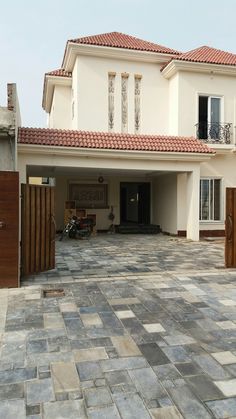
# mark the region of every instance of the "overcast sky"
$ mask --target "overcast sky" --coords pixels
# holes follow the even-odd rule
[[[190,50],[202,45],[207,45],[226,50],[236,53],[236,0],[142,0],[20,0],[13,0],[1,2],[0,35],[0,106],[6,106],[6,82],[16,82],[19,96],[23,126],[46,127],[47,114],[41,108],[44,73],[60,67],[67,39],[114,31],[122,32],[175,49],[182,51]]]

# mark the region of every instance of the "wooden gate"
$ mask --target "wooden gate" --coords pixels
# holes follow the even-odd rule
[[[23,277],[35,273],[37,273],[55,268],[55,229],[54,206],[54,188],[47,186],[24,184],[22,184],[22,218],[21,263],[21,273]]]
[[[225,232],[225,268],[236,268],[236,188],[226,188],[226,209]]]
[[[0,171],[0,287],[19,287],[19,172],[4,171]]]

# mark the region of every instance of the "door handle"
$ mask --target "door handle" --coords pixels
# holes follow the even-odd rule
[[[0,221],[0,229],[6,229],[6,223],[4,221]]]
[[[230,214],[228,214],[226,219],[226,223],[228,226],[228,241],[232,241],[233,226],[232,215]]]
[[[56,223],[55,218],[53,214],[51,214],[50,217],[51,223],[53,227],[53,236],[51,233],[51,243],[55,242],[56,227]]]

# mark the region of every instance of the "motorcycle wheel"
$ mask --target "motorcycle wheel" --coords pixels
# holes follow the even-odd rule
[[[68,234],[69,238],[74,238],[72,239],[76,238],[77,229],[74,227],[73,227],[69,230]]]

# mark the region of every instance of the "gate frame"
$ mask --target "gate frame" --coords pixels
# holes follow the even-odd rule
[[[42,185],[25,184],[21,184],[22,203],[21,208],[21,276],[26,276],[50,270],[55,268],[55,235],[56,231],[54,214],[55,204],[55,191],[54,187]]]

